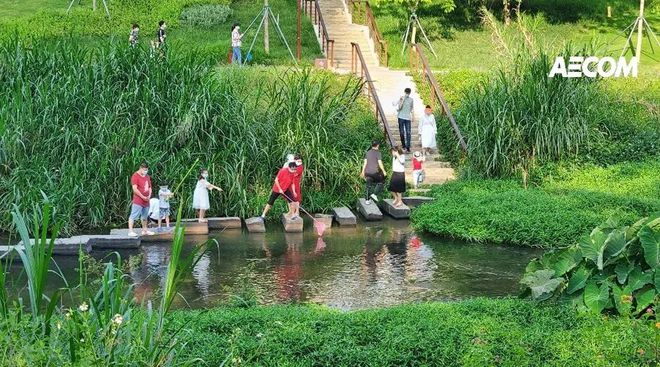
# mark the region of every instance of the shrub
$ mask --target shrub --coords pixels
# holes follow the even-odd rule
[[[188,26],[195,26],[208,27],[218,25],[224,23],[232,14],[232,9],[227,5],[208,5],[197,5],[185,8],[182,12],[180,18],[181,23]]]
[[[609,220],[595,228],[589,235],[584,235],[576,245],[544,254],[540,259],[533,260],[527,267],[525,275],[521,282],[525,285],[527,294],[536,300],[545,300],[554,296],[595,313],[600,313],[606,310],[614,310],[622,315],[653,315],[657,305],[660,286],[660,213],[644,218],[629,226],[619,226],[614,220]]]
[[[621,218],[622,223],[631,224],[640,216],[660,210],[659,190],[660,181],[656,173],[660,168],[660,162],[656,161],[629,166],[622,164],[605,169],[594,167],[588,169],[583,167],[546,177],[536,187],[525,190],[513,180],[467,180],[449,183],[433,189],[434,202],[416,209],[411,218],[415,229],[464,240],[546,247],[551,248],[571,245],[582,234],[612,216]],[[564,179],[573,175],[574,179]]]

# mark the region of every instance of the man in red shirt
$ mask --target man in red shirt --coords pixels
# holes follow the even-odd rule
[[[154,233],[148,230],[147,226],[148,222],[149,206],[149,202],[152,192],[152,186],[150,177],[147,175],[148,171],[148,166],[146,162],[143,162],[138,170],[131,176],[131,183],[133,195],[132,200],[131,211],[128,222],[128,236],[133,237],[137,237],[137,234],[133,230],[133,225],[135,220],[140,219],[142,226],[142,235],[153,235]]]
[[[266,215],[272,207],[279,196],[281,196],[288,202],[289,211],[285,216],[291,217],[293,214],[293,206],[292,201],[297,195],[294,183],[294,175],[297,171],[297,166],[295,162],[290,162],[287,167],[280,169],[278,173],[272,188],[272,192],[268,202],[263,211],[261,216],[262,220],[265,220]]]

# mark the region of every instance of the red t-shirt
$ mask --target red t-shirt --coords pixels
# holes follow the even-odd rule
[[[302,198],[301,191],[301,182],[304,169],[304,165],[301,165],[296,167],[296,173],[293,174],[293,184],[294,184],[297,196],[297,201],[300,202]]]
[[[287,191],[285,190],[289,189],[293,182],[293,177],[294,175],[290,172],[288,167],[287,167],[280,169],[277,175],[277,182],[278,180],[280,185],[282,189],[282,190]],[[274,182],[272,189],[272,191],[276,192],[280,192],[276,184]]]
[[[131,186],[136,185],[139,192],[147,198],[147,201],[138,196],[137,194],[133,193],[133,198],[132,202],[137,205],[144,207],[149,207],[149,199],[151,192],[151,178],[147,175],[143,176],[136,172],[132,175],[131,180]]]
[[[413,158],[413,170],[421,170],[422,168],[422,161],[417,159],[418,158]]]

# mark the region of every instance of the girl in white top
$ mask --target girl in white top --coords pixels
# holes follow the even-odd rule
[[[390,181],[389,190],[393,196],[393,207],[399,207],[403,205],[402,196],[406,189],[405,176],[405,155],[400,147],[397,146],[392,148],[392,155],[393,159],[392,164],[392,176]]]
[[[198,220],[201,224],[208,221],[204,218],[205,212],[210,208],[210,204],[208,191],[214,189],[218,191],[223,191],[222,189],[212,184],[207,181],[208,176],[208,172],[206,169],[202,169],[200,172],[199,178],[196,185],[193,196],[193,208],[198,210]]]
[[[436,138],[437,128],[435,118],[431,108],[429,105],[427,105],[424,113],[419,122],[419,132],[422,148],[425,155],[431,153],[433,149],[437,149]]]

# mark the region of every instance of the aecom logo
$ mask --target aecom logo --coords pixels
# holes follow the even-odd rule
[[[567,78],[573,78],[584,77],[594,78],[598,76],[605,78],[616,77],[637,77],[638,73],[638,58],[634,57],[628,62],[624,57],[620,57],[618,61],[612,57],[592,57],[571,56],[566,64],[564,57],[557,57],[548,76],[551,78],[557,75]]]

